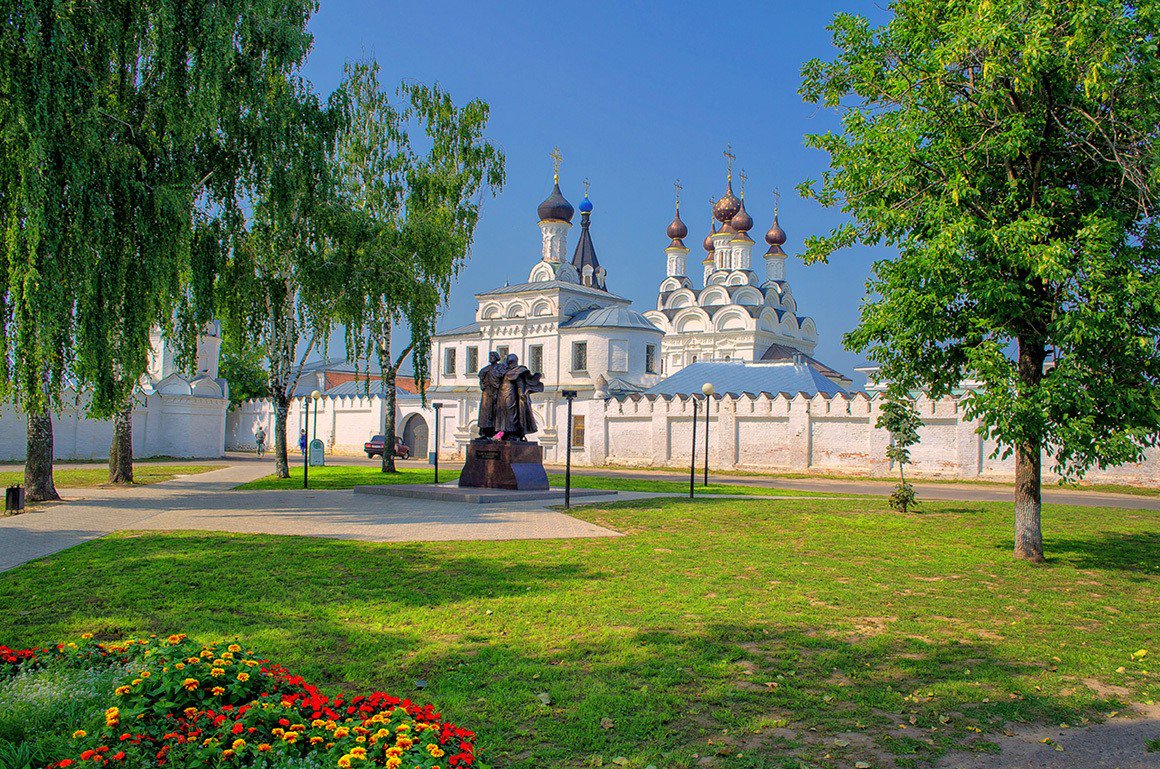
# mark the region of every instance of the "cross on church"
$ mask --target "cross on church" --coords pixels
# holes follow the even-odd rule
[[[741,197],[744,198],[745,194],[746,182],[748,177],[744,169],[742,169],[739,174],[741,181]]]
[[[777,215],[779,207],[780,195],[779,188],[775,188],[773,191],[774,204],[775,210],[775,216]]]
[[[589,178],[586,177],[583,181],[585,194],[586,199],[589,195],[589,191],[590,183]]]
[[[735,160],[735,156],[732,152],[731,143],[728,143],[725,152],[723,153],[727,160],[727,172],[728,178],[731,182],[733,173],[732,171],[733,167],[733,161]]]
[[[558,184],[559,174],[559,169],[563,158],[558,146],[557,145],[549,155],[553,161],[554,169],[554,179]]]
[[[674,181],[675,199],[675,206],[679,211],[680,197],[680,193],[683,188],[680,182],[679,178]]]

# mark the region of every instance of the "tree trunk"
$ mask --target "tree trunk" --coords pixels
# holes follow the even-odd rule
[[[133,484],[132,411],[132,405],[115,414],[113,421],[113,434],[109,457],[109,470],[108,483],[113,484]]]
[[[276,477],[283,478],[289,478],[289,468],[287,450],[287,420],[289,401],[283,393],[275,392],[272,399],[274,404],[274,439],[275,473]]]
[[[1044,562],[1041,526],[1041,462],[1042,440],[1032,426],[1024,426],[1025,431],[1033,436],[1017,442],[1015,448],[1015,497],[1014,556],[1034,562]],[[1021,399],[1038,397],[1038,387],[1043,377],[1043,364],[1047,354],[1041,340],[1018,337],[1018,376],[1021,387],[1017,397]]]
[[[386,373],[385,394],[385,427],[384,431],[385,441],[384,452],[382,458],[382,473],[398,473],[395,463],[394,451],[396,427],[396,409],[397,397],[396,376],[393,368]]]
[[[53,474],[53,462],[54,448],[51,416],[47,411],[39,414],[28,414],[27,420],[28,424],[24,478],[26,501],[31,502],[61,500],[54,485]]]

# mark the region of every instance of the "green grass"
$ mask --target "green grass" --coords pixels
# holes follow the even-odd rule
[[[193,465],[171,464],[144,464],[134,461],[134,485],[146,485],[171,480],[180,475],[198,474],[223,468],[226,464],[199,464]],[[55,485],[61,488],[92,488],[108,485],[108,470],[104,468],[91,468],[89,469],[54,469],[53,477]],[[23,472],[19,471],[0,472],[0,486],[7,486],[23,482]]]
[[[0,642],[18,646],[49,643],[91,630],[108,639],[126,634],[184,632],[201,641],[241,638],[330,691],[379,688],[437,704],[447,717],[478,731],[484,763],[497,767],[591,767],[625,757],[628,767],[694,767],[706,756],[718,767],[848,767],[865,760],[875,767],[924,765],[952,747],[993,752],[992,738],[1007,721],[1081,725],[1132,702],[1160,698],[1152,665],[1160,616],[1160,517],[1149,511],[1045,506],[1048,563],[1038,566],[1012,560],[1009,505],[929,501],[923,515],[895,515],[879,500],[653,500],[574,511],[628,536],[585,540],[385,544],[293,537],[191,533],[122,534],[87,543],[0,575]],[[1119,702],[1101,698],[1084,680],[1125,688]]]
[[[435,471],[431,468],[401,468],[398,473],[382,473],[377,465],[372,467],[341,465],[310,468],[308,481],[312,489],[350,489],[357,485],[376,485],[433,483]],[[688,481],[676,481],[573,474],[572,483],[573,488],[590,488],[626,491],[687,494],[689,489]],[[696,494],[719,495],[723,494],[753,496],[828,496],[822,492],[809,492],[713,482],[704,487],[698,477]],[[291,467],[289,478],[281,479],[272,475],[239,485],[238,490],[302,489],[302,467]],[[450,469],[440,469],[440,483],[456,480],[461,472],[456,466]],[[564,474],[553,473],[548,476],[552,487],[564,487]]]

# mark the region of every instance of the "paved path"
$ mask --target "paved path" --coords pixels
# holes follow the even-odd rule
[[[350,491],[236,491],[232,487],[270,473],[269,464],[250,461],[217,470],[132,489],[61,489],[66,502],[0,519],[0,571],[119,530],[196,530],[313,536],[383,542],[392,541],[499,540],[621,536],[615,532],[546,508],[535,502],[476,505],[437,502],[354,494]],[[650,495],[622,494],[617,499]]]

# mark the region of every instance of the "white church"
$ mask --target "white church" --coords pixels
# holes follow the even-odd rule
[[[719,469],[888,476],[895,472],[885,456],[890,436],[875,426],[882,402],[877,391],[852,391],[850,378],[813,357],[819,335],[813,320],[800,312],[787,279],[787,238],[774,203],[764,249],[755,262],[754,222],[743,196],[734,195],[732,172],[726,174],[724,194],[711,205],[712,223],[702,242],[701,269],[690,276],[688,230],[678,205],[663,239],[664,271],[655,306],[639,313],[628,299],[612,292],[609,269],[599,261],[593,231],[593,204],[586,192],[579,204],[579,233],[572,233],[577,212],[560,189],[558,167],[550,194],[535,210],[542,244],[538,258],[530,257],[526,279],[477,294],[474,322],[437,333],[432,344],[431,378],[424,403],[417,393],[399,391],[396,430],[418,458],[436,452],[449,465],[460,459],[475,436],[480,394],[478,375],[490,352],[515,353],[523,364],[542,374],[546,390],[532,399],[546,463],[561,465],[569,453],[573,464],[595,466],[689,467],[695,399],[699,408],[696,461]],[[961,394],[936,400],[918,399],[923,424],[909,470],[917,477],[1013,479],[1013,460],[992,457],[995,447],[966,416]],[[358,454],[370,436],[383,432],[385,402],[358,382],[346,381],[322,388],[317,431],[330,453]],[[260,425],[272,435],[272,412],[268,402],[251,400],[232,412],[227,423],[227,448],[252,451],[254,430]],[[1144,463],[1094,471],[1090,480],[1160,484],[1160,452],[1152,452]],[[295,434],[306,418],[301,397],[289,413],[288,433]],[[564,390],[576,390],[569,447]],[[716,391],[709,399],[701,393],[707,383]]]

